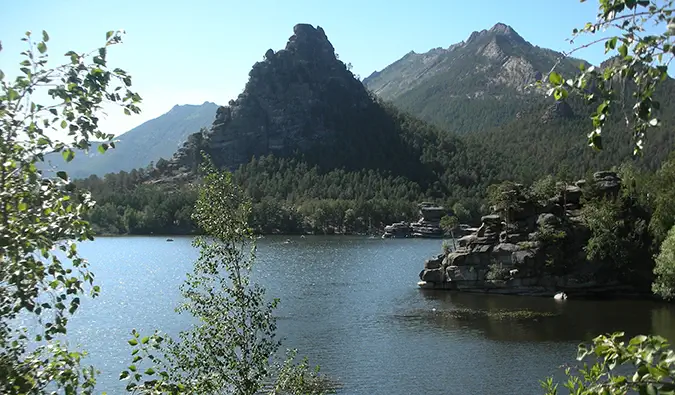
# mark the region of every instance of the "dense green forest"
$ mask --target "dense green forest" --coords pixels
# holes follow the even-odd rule
[[[629,163],[641,170],[655,171],[672,150],[674,137],[666,128],[674,123],[672,113],[663,113],[663,127],[650,133],[642,157],[632,156],[629,131],[618,117],[611,122],[604,135],[606,149],[600,152],[589,149],[583,136],[589,125],[586,108],[577,100],[568,100],[575,115],[568,117],[552,117],[544,122],[539,118],[552,104],[543,101],[515,121],[502,127],[460,136],[438,129],[375,98],[386,115],[376,127],[395,127],[401,140],[394,144],[405,143],[411,155],[402,163],[387,163],[382,171],[373,160],[367,168],[358,170],[346,163],[340,167],[330,167],[317,158],[336,157],[329,146],[289,157],[262,156],[234,169],[234,180],[252,197],[251,225],[257,233],[378,233],[385,225],[396,221],[417,219],[417,204],[423,201],[432,201],[450,208],[459,203],[470,212],[464,219],[474,223],[489,211],[485,199],[488,186],[505,180],[530,183],[548,174],[570,181],[584,177],[587,173]],[[80,180],[78,184],[91,192],[97,203],[89,218],[97,232],[104,234],[189,234],[196,231],[189,217],[196,197],[194,181],[184,180],[179,182],[165,178],[163,162],[155,166]],[[387,152],[385,140],[361,146],[363,156],[373,152]],[[379,161],[395,161],[399,158],[384,156]],[[665,109],[673,106],[669,98],[664,98]]]

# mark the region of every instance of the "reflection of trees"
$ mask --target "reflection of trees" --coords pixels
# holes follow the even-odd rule
[[[475,294],[438,291],[424,291],[422,296],[438,305],[437,311],[421,310],[407,314],[406,326],[410,326],[413,321],[416,328],[431,326],[449,331],[466,330],[477,330],[484,334],[488,339],[500,341],[518,341],[553,342],[588,341],[599,334],[622,331],[630,336],[642,333],[656,334],[675,339],[675,306],[647,301],[617,300],[568,300],[562,303],[549,298]],[[524,310],[553,315],[541,317],[535,314],[533,318],[508,318],[499,312]],[[486,313],[473,315],[455,314],[448,313],[456,309],[481,311]]]
[[[660,306],[662,307],[651,309],[651,322],[653,333],[664,337],[670,341],[675,343],[675,315],[671,306]]]

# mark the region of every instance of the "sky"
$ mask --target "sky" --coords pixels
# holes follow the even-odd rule
[[[573,0],[362,0],[358,1],[298,0],[193,0],[189,1],[119,0],[112,2],[80,0],[0,0],[0,39],[4,48],[0,53],[0,68],[8,75],[18,68],[19,54],[25,48],[21,38],[27,29],[37,33],[45,30],[50,34],[49,51],[53,65],[62,63],[61,55],[70,50],[85,52],[103,45],[106,31],[121,29],[126,31],[123,44],[115,46],[108,51],[108,65],[125,69],[133,76],[133,87],[143,98],[142,115],[124,116],[120,110],[112,112],[101,122],[101,129],[107,133],[120,134],[150,119],[158,117],[178,104],[200,104],[207,100],[223,105],[242,92],[253,64],[261,60],[268,49],[282,49],[291,35],[293,26],[300,22],[323,27],[341,61],[352,64],[354,73],[364,78],[374,71],[382,69],[412,50],[419,53],[438,47],[446,47],[467,39],[472,32],[488,29],[498,22],[507,23],[532,44],[561,51],[573,48],[567,41],[573,29],[595,19],[597,2]],[[604,58],[602,48],[595,48],[574,54],[598,65]]]

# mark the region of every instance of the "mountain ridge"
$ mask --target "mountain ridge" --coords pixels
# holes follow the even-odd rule
[[[453,44],[446,48],[435,48],[420,54],[411,51],[382,70],[376,71],[362,81],[365,86],[381,98],[414,115],[445,129],[460,133],[470,132],[500,125],[514,119],[517,113],[529,107],[536,101],[544,100],[543,95],[529,85],[548,73],[554,65],[564,73],[577,73],[579,64],[589,65],[585,61],[573,58],[564,58],[562,53],[533,45],[508,25],[500,22],[491,28],[472,32],[466,40]],[[474,107],[478,113],[484,113],[480,120],[465,116],[464,109],[468,106]]]
[[[122,171],[130,171],[137,168],[146,167],[162,158],[170,158],[190,134],[210,125],[218,107],[215,103],[207,101],[198,105],[190,104],[176,105],[167,112],[115,137],[116,147],[102,154],[97,149],[100,142],[93,142],[89,152],[79,151],[71,162],[65,163],[59,154],[51,154],[46,156],[46,162],[42,168],[43,172],[53,172],[59,170],[65,170],[72,178],[85,178],[91,175],[103,176],[104,174]]]

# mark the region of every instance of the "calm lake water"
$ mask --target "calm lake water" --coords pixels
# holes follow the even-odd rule
[[[560,364],[573,363],[577,344],[603,332],[623,330],[629,333],[653,333],[675,339],[675,310],[671,306],[643,301],[556,301],[546,298],[477,295],[421,290],[415,285],[424,260],[440,251],[441,242],[437,240],[385,240],[360,237],[322,237],[292,238],[293,243],[284,243],[285,238],[268,237],[259,241],[256,279],[266,286],[270,297],[280,297],[279,332],[286,348],[295,348],[343,385],[341,394],[541,394],[539,379],[561,373]],[[156,328],[172,334],[188,327],[190,318],[173,312],[180,299],[178,288],[199,253],[190,246],[191,238],[176,238],[172,244],[159,237],[101,238],[81,246],[81,253],[90,260],[102,291],[101,298],[84,301],[81,309],[71,321],[69,336],[71,343],[79,344],[90,353],[90,360],[101,372],[98,389],[113,394],[122,393],[123,385],[117,379],[119,373],[130,361],[129,333],[134,328],[149,334]],[[447,313],[458,308],[493,312],[524,309],[553,313],[552,317],[526,321],[501,320],[496,318],[461,319]]]

